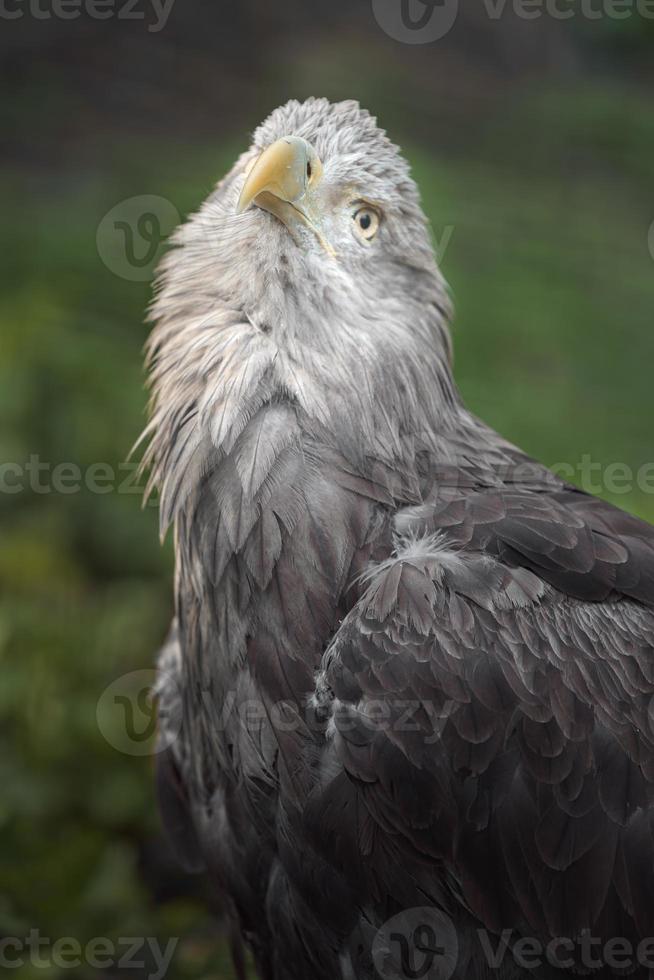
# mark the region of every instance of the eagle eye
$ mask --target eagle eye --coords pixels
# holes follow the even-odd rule
[[[373,240],[377,234],[380,226],[381,220],[378,211],[370,206],[359,207],[353,214],[353,218],[357,235],[365,241],[369,242]]]

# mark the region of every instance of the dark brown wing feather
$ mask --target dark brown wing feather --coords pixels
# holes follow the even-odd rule
[[[654,691],[654,528],[563,485],[540,492],[521,487],[460,487],[436,486],[426,504],[399,512],[395,525],[409,540],[396,559],[380,565],[325,656],[318,689],[334,730],[324,766],[338,774],[317,791],[306,816],[312,834],[359,893],[362,906],[374,899],[381,921],[402,899],[417,905],[431,902],[495,931],[542,937],[577,937],[584,928],[606,939],[621,936],[637,942],[654,934],[654,737],[652,708]],[[350,859],[357,851],[368,856],[364,862]],[[466,954],[475,961],[473,941]]]

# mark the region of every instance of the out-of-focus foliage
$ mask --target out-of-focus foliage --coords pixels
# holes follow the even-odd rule
[[[309,61],[298,57],[284,82],[271,74],[274,92],[362,97],[404,144],[422,191],[454,293],[456,373],[468,404],[522,447],[550,464],[623,463],[635,470],[652,459],[652,398],[654,261],[648,250],[654,126],[650,99],[633,86],[529,83],[509,88],[482,113],[459,107],[455,133],[447,130],[447,92],[438,113],[417,97],[421,83],[391,59],[381,65],[344,45],[336,75],[339,47],[328,41]],[[150,666],[171,616],[172,550],[159,547],[156,508],[142,509],[138,492],[43,493],[28,488],[19,493],[1,492],[0,603],[0,786],[0,933],[22,937],[35,927],[48,937],[136,936],[182,937],[169,977],[218,978],[232,975],[202,888],[176,872],[159,835],[151,782],[152,760],[122,754],[105,741],[96,722],[97,699],[116,676]],[[149,286],[119,279],[101,263],[94,240],[102,216],[120,200],[142,193],[163,195],[183,214],[195,208],[243,147],[252,118],[193,145],[180,145],[172,121],[170,139],[127,132],[110,159],[70,159],[52,175],[46,158],[9,163],[0,174],[2,289],[0,304],[0,459],[23,465],[36,455],[46,466],[108,464],[118,473],[143,424],[146,399],[141,364]],[[615,502],[654,521],[654,497],[637,490],[609,494]],[[73,974],[53,966],[22,974],[49,978]],[[19,111],[43,116],[33,91]],[[74,976],[96,976],[82,967]]]

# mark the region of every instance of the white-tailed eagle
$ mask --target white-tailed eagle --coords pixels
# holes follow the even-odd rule
[[[268,980],[320,980],[411,976],[475,978],[617,976],[615,940],[632,949],[632,976],[647,976],[654,959],[654,805],[654,528],[566,484],[504,440],[464,407],[451,374],[448,292],[436,264],[416,185],[400,152],[357,104],[311,100],[278,108],[256,132],[252,146],[176,235],[158,280],[149,358],[153,396],[146,460],[160,497],[162,529],[174,526],[176,621],[160,661],[161,738],[159,787],[164,819],[184,864],[208,872],[225,894],[230,913],[253,952],[260,975]],[[418,927],[431,910],[451,931]],[[405,916],[406,932],[384,929]],[[526,938],[533,964],[524,966]]]

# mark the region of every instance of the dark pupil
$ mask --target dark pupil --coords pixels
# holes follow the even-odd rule
[[[372,223],[372,219],[370,214],[365,214],[360,217],[360,226],[364,231],[369,229]]]
[[[308,163],[307,164],[307,177],[311,179],[312,173],[312,167],[310,162]]]

